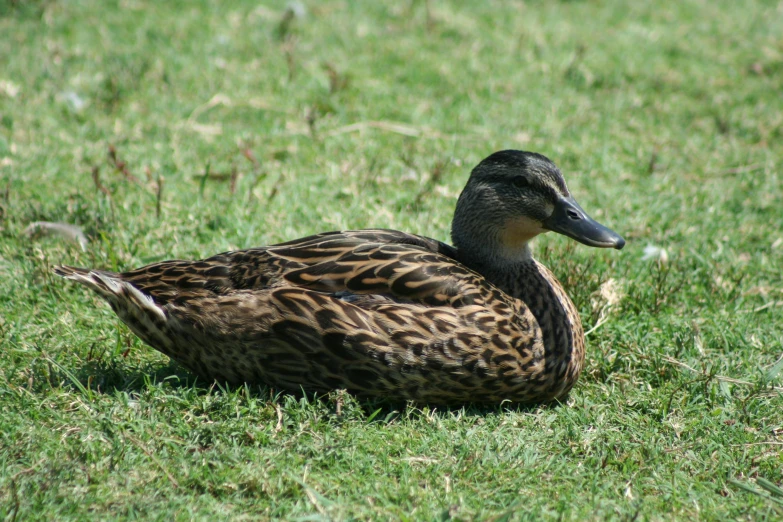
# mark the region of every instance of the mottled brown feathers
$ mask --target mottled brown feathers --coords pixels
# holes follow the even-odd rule
[[[578,313],[553,274],[531,257],[525,243],[507,256],[498,228],[522,215],[535,220],[549,202],[529,212],[525,209],[542,198],[564,198],[567,191],[558,170],[547,170],[547,159],[536,155],[514,164],[505,153],[487,160],[487,173],[478,166],[465,190],[496,191],[486,197],[463,193],[454,219],[461,239],[453,247],[436,240],[392,230],[367,230],[324,233],[268,247],[223,253],[200,261],[165,261],[120,274],[62,266],[55,272],[97,291],[139,338],[204,378],[237,383],[266,384],[288,390],[325,391],[343,388],[360,396],[374,396],[437,404],[489,403],[546,401],[563,398],[576,382],[584,361],[584,337]],[[513,180],[514,170],[529,164],[535,167],[524,176],[537,175],[535,186],[518,197],[524,204],[517,208],[511,198],[517,189],[496,179],[499,173]],[[494,223],[472,232],[472,222],[490,216]],[[481,208],[485,201],[502,201],[502,210]]]
[[[57,273],[84,283],[105,296],[119,316],[141,339],[205,378],[233,382],[266,383],[286,389],[320,391],[343,388],[359,395],[395,397],[433,403],[452,403],[548,400],[559,397],[571,387],[581,365],[581,344],[577,345],[576,370],[566,377],[556,363],[548,369],[538,321],[524,303],[510,297],[480,276],[441,252],[452,253],[447,246],[433,240],[396,232],[370,230],[317,236],[272,247],[225,253],[199,262],[166,261],[119,275],[60,266]],[[151,298],[146,307],[126,290],[131,287]],[[556,282],[547,272],[540,284],[544,288]],[[117,290],[107,289],[104,280],[116,282]],[[574,331],[563,344],[571,346]]]

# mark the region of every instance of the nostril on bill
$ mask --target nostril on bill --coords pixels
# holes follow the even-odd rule
[[[578,220],[582,218],[581,217],[577,211],[570,209],[567,212],[568,216],[572,219],[574,220]]]

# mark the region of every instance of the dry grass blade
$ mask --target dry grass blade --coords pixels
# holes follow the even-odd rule
[[[178,482],[173,476],[165,467],[161,461],[139,440],[131,435],[126,434],[127,439],[140,449],[157,465],[166,476],[175,488],[175,489],[179,489],[180,486]]]
[[[158,174],[156,184],[156,218],[160,219],[161,214],[162,194],[163,190],[164,180],[160,174]]]
[[[34,238],[43,235],[48,235],[61,237],[67,240],[78,244],[82,251],[86,251],[89,244],[90,243],[80,227],[65,223],[41,221],[37,221],[30,224],[24,229],[23,234],[29,237]]]
[[[747,313],[756,313],[770,308],[775,307],[783,306],[783,301],[777,300],[779,301],[771,301],[765,304],[750,310],[744,311]]]
[[[275,403],[275,407],[277,418],[277,423],[275,427],[275,433],[279,433],[283,428],[283,414],[281,406],[277,403]]]
[[[756,387],[758,385],[752,382],[718,375],[711,376],[716,380],[739,385]],[[670,356],[663,356],[662,359],[669,363],[688,370],[695,373],[704,373]],[[771,389],[777,392],[783,392],[783,387],[772,386]]]
[[[751,172],[761,169],[765,167],[765,163],[756,163],[732,168],[721,170],[716,173],[719,175],[728,175],[744,173]]]
[[[371,129],[375,129],[399,134],[411,137],[438,138],[444,137],[442,133],[428,129],[423,129],[402,123],[387,121],[364,121],[347,125],[333,129],[325,134],[327,136],[336,136],[342,134]]]
[[[772,445],[783,445],[783,442],[773,441],[759,441],[761,442],[757,442],[738,444],[734,444],[730,446],[734,447],[747,447],[751,446]]]
[[[621,285],[617,280],[610,278],[603,283],[591,302],[593,309],[598,315],[598,319],[593,327],[585,332],[585,337],[589,336],[606,323],[609,319],[613,310],[625,295]]]

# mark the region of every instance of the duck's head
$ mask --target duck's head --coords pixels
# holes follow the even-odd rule
[[[511,150],[494,153],[479,163],[474,169],[459,199],[452,225],[452,238],[461,255],[479,262],[521,261],[530,258],[528,242],[539,234],[552,231],[565,235],[589,246],[622,249],[625,243],[621,236],[594,220],[583,210],[570,193],[559,169],[545,156],[535,153]]]

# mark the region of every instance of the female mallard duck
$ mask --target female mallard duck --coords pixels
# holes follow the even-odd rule
[[[433,239],[391,230],[365,230],[324,233],[272,246],[224,253],[199,261],[164,261],[121,274],[63,266],[54,269],[58,275],[83,283],[107,300],[116,314],[142,340],[204,378],[235,383],[263,383],[288,390],[323,391],[345,389],[356,394],[443,404],[550,401],[563,398],[575,383],[583,367],[585,340],[578,311],[552,273],[532,257],[528,242],[538,234],[554,230],[589,246],[621,249],[625,242],[619,235],[591,219],[573,199],[558,168],[547,158],[534,152],[500,151],[483,160],[473,171],[457,203],[452,228],[454,247]]]

